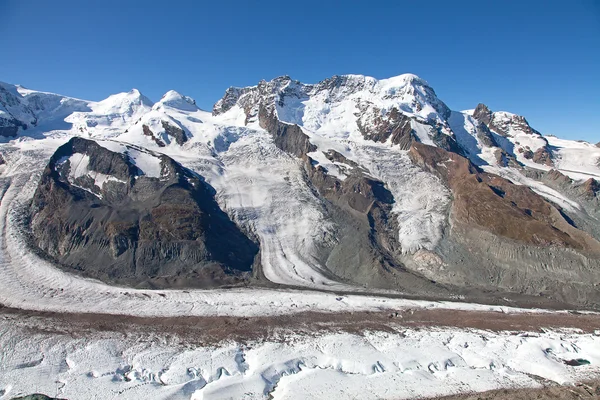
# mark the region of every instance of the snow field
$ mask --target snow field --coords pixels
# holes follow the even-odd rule
[[[0,358],[0,400],[37,392],[69,398],[86,399],[114,398],[125,399],[151,398],[156,399],[320,399],[330,396],[340,399],[370,398],[395,399],[436,396],[504,388],[539,387],[541,381],[568,384],[598,376],[600,359],[600,335],[564,331],[548,331],[543,333],[445,329],[411,329],[395,328],[388,332],[365,332],[361,334],[331,333],[306,336],[289,333],[265,341],[225,342],[210,346],[193,345],[176,336],[126,335],[107,332],[75,336],[49,333],[37,333],[3,319],[0,323],[0,347],[5,349]],[[590,365],[568,366],[565,361],[586,360]]]

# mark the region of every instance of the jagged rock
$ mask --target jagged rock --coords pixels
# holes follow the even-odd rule
[[[473,117],[485,124],[488,125],[490,122],[492,118],[492,113],[490,109],[484,104],[483,103],[479,103],[475,109],[473,113]]]
[[[354,168],[361,168],[357,163],[353,161],[348,159],[343,155],[335,150],[330,149],[326,152],[324,152],[324,156],[331,161],[346,164]]]
[[[174,138],[177,144],[182,145],[186,142],[188,141],[187,135],[186,134],[183,129],[180,128],[172,125],[165,121],[161,121],[161,124],[166,133],[170,136]]]
[[[214,199],[214,190],[199,176],[184,168],[169,157],[113,142],[100,143],[76,137],[58,149],[45,169],[34,196],[31,212],[32,239],[38,248],[64,267],[107,282],[146,287],[190,286],[199,287],[239,283],[248,280],[258,247],[245,236],[219,207]]]
[[[500,148],[495,148],[494,155],[498,166],[504,167],[508,167],[519,168],[521,167],[520,163],[515,159],[515,157]]]
[[[308,153],[317,150],[317,147],[310,142],[308,137],[298,125],[289,124],[279,121],[272,111],[268,111],[267,107],[261,105],[259,113],[259,122],[261,127],[269,132],[273,137],[276,146],[282,150],[295,156],[300,158],[304,156]]]
[[[544,146],[536,150],[532,157],[532,161],[537,162],[535,163],[542,164],[548,166],[554,166],[552,159],[551,153],[549,151],[546,146]]]
[[[522,153],[524,158],[529,159],[533,159],[534,155],[533,151],[531,149],[527,148],[519,148],[517,152]]]
[[[477,138],[485,145],[491,147],[499,147],[496,141],[490,131],[488,127],[482,122],[481,122],[476,125],[477,132]]]
[[[411,144],[415,139],[411,125],[411,119],[400,112],[397,108],[393,108],[385,115],[381,116],[381,110],[374,108],[370,109],[364,104],[362,111],[366,114],[363,118],[359,113],[357,121],[358,128],[365,139],[383,143],[387,141],[391,138],[391,142],[396,145],[405,150],[409,148]]]
[[[152,138],[153,141],[160,147],[164,147],[166,146],[164,142],[159,138],[155,136],[154,132],[146,125],[142,125],[143,130],[143,134]]]

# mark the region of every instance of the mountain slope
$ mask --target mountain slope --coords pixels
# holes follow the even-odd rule
[[[336,76],[315,84],[304,84],[285,76],[247,88],[229,88],[210,113],[199,109],[193,99],[170,90],[155,104],[135,90],[96,103],[55,96],[64,107],[31,107],[30,99],[36,92],[15,88],[24,126],[29,122],[34,128],[16,127],[17,136],[36,134],[35,144],[23,141],[8,142],[0,148],[6,163],[1,173],[7,177],[27,161],[34,148],[58,146],[76,135],[133,144],[170,157],[203,177],[215,191],[214,198],[233,223],[257,241],[260,250],[255,272],[257,278],[279,284],[348,290],[361,287],[391,289],[418,296],[425,294],[445,298],[461,296],[483,299],[492,291],[497,297],[542,296],[557,301],[596,307],[600,302],[596,285],[600,280],[599,147],[542,135],[530,126],[524,117],[504,112],[493,112],[482,104],[470,111],[451,111],[427,82],[411,74],[380,80],[358,75]],[[112,195],[100,189],[115,185],[105,174],[88,182],[86,196],[104,201]],[[176,261],[166,259],[158,263],[166,269]],[[51,104],[48,93],[43,104]]]
[[[33,199],[31,222],[33,237],[37,246],[58,262],[86,275],[110,282],[140,286],[209,286],[217,284],[231,284],[247,279],[258,248],[245,237],[220,209],[214,200],[212,190],[199,176],[183,168],[169,157],[112,141],[93,141],[75,137],[56,151],[44,172]]]

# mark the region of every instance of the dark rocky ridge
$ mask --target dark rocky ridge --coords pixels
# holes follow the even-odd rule
[[[26,124],[21,122],[16,119],[10,119],[0,118],[0,136],[7,137],[16,137],[20,128],[25,130],[29,127]]]
[[[269,132],[273,137],[274,142],[277,147],[286,152],[300,158],[311,152],[315,151],[318,148],[310,142],[308,137],[298,125],[289,124],[281,122],[275,115],[274,111],[260,104],[258,117],[260,126]]]
[[[165,121],[161,121],[161,124],[166,133],[167,134],[175,139],[175,140],[178,145],[182,145],[189,140],[184,130],[176,126],[172,125]]]
[[[33,200],[31,211],[31,225],[34,244],[61,265],[82,274],[108,282],[143,287],[202,287],[243,283],[250,277],[258,246],[244,235],[220,208],[214,199],[214,190],[199,176],[186,169],[165,155],[152,154],[159,158],[162,171],[160,178],[145,176],[126,154],[113,152],[90,140],[74,138],[58,149],[45,169]],[[68,158],[74,154],[89,156],[89,170],[115,178],[105,182],[101,189],[88,174],[74,178],[69,175],[72,167]]]

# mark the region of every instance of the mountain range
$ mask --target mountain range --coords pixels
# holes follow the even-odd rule
[[[285,76],[244,88],[230,87],[209,112],[198,108],[193,99],[170,90],[156,104],[135,89],[95,103],[0,82],[0,178],[4,186],[21,184],[30,201],[17,209],[29,247],[65,270],[114,284],[153,288],[255,285],[304,287],[335,291],[384,290],[415,296],[483,301],[489,299],[600,308],[600,144],[560,139],[534,130],[523,116],[491,109],[481,103],[466,111],[451,111],[426,81],[410,73],[380,80],[360,75],[335,76],[314,84],[305,84]]]

